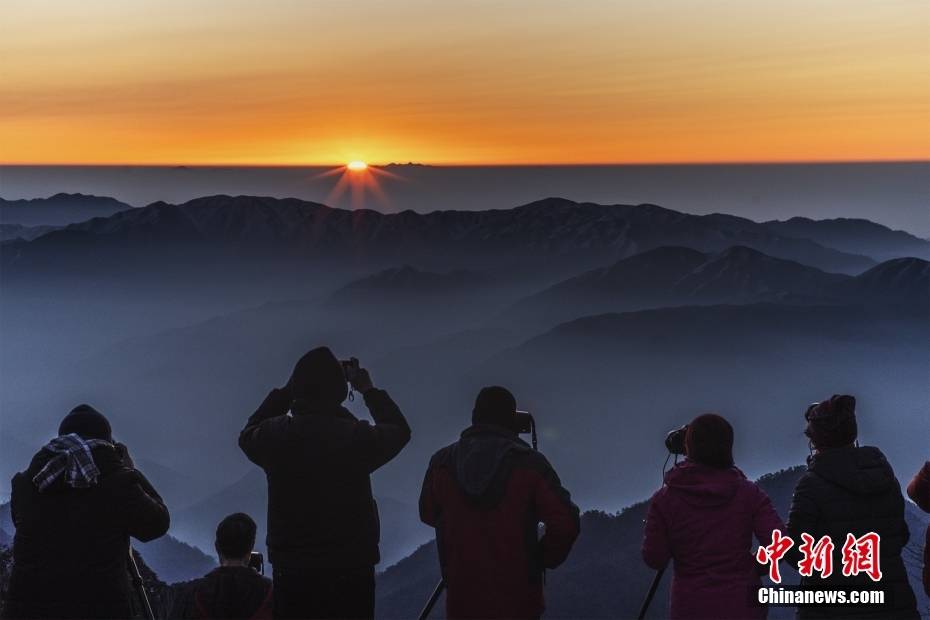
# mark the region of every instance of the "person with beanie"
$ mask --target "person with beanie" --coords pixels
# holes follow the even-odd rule
[[[760,586],[759,567],[753,555],[753,537],[762,545],[770,544],[773,531],[784,527],[767,494],[736,467],[732,455],[734,432],[728,421],[719,415],[708,413],[696,417],[687,427],[685,434],[685,459],[666,473],[663,486],[653,495],[648,509],[642,546],[642,557],[649,567],[660,571],[672,560],[674,569],[671,586],[668,618],[765,618],[767,609],[754,603],[751,594]]]
[[[374,613],[374,567],[379,561],[379,519],[369,475],[398,455],[411,438],[410,428],[399,408],[385,390],[375,388],[368,371],[357,366],[357,360],[341,363],[326,346],[309,351],[298,361],[285,387],[272,389],[242,430],[238,444],[247,457],[265,471],[268,483],[268,519],[267,546],[273,570],[275,618],[372,618]],[[349,395],[347,382],[362,396],[375,424],[357,418],[342,405]]]
[[[472,415],[472,425],[462,432],[458,441],[438,451],[431,459],[422,487],[419,504],[421,521],[435,528],[441,572],[446,584],[446,618],[538,618],[544,610],[543,571],[557,567],[566,559],[580,531],[579,509],[574,505],[549,462],[518,437],[516,402],[510,391],[501,386],[483,388],[477,396]],[[540,522],[546,526],[542,538],[538,536]]]
[[[788,532],[797,544],[785,558],[793,564],[801,557],[797,549],[803,532],[818,540],[829,535],[833,543],[833,574],[824,579],[818,573],[801,579],[801,586],[852,588],[859,590],[880,589],[885,591],[886,605],[872,606],[798,607],[799,618],[918,618],[916,598],[910,586],[901,553],[909,538],[901,487],[883,453],[876,447],[857,445],[856,399],[849,395],[834,395],[829,399],[809,406],[805,413],[806,431],[811,451],[806,471],[795,487],[787,524]],[[882,578],[877,584],[865,573],[843,576],[843,547],[850,533],[857,538],[874,531],[880,536],[879,560]]]
[[[36,454],[28,468],[13,477],[10,509],[15,531],[13,542],[14,561],[4,616],[10,618],[127,618],[136,606],[128,570],[130,537],[146,543],[164,535],[169,528],[169,512],[162,499],[145,477],[135,468],[124,445],[114,442],[110,424],[106,417],[89,405],[76,406],[62,421],[57,436]]]

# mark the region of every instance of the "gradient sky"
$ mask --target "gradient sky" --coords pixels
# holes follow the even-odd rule
[[[398,0],[393,1],[125,0],[6,0],[0,4],[0,163],[195,163],[270,164],[413,161],[432,163],[590,163],[930,159],[930,4],[927,0],[727,0],[513,2]]]

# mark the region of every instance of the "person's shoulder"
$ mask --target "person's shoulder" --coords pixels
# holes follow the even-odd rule
[[[429,463],[429,468],[433,468],[442,466],[448,464],[451,460],[460,442],[456,441],[436,451],[431,457]]]
[[[520,441],[510,452],[508,457],[512,459],[515,468],[520,469],[528,469],[536,472],[544,476],[552,476],[556,475],[555,469],[544,454],[538,450],[534,450]]]

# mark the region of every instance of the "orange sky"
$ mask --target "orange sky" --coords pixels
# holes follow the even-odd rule
[[[882,0],[663,0],[659,2],[604,0],[549,2],[307,0],[132,0],[0,2],[0,163],[185,163],[278,164],[411,161],[430,163],[566,163],[927,159],[930,153],[930,2]]]

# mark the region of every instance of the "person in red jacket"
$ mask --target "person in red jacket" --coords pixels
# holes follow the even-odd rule
[[[911,500],[924,511],[930,513],[930,461],[927,461],[910,482],[907,488],[907,493]],[[923,577],[922,577],[924,589],[927,595],[930,596],[930,526],[928,526],[925,537]]]
[[[674,560],[674,573],[670,594],[669,618],[765,618],[767,608],[753,604],[754,589],[760,585],[759,567],[752,554],[752,535],[764,546],[770,543],[773,529],[786,530],[765,492],[735,467],[732,455],[733,428],[722,416],[704,413],[688,424],[685,440],[686,460],[672,468],[666,475],[663,487],[653,495],[648,511],[641,554],[646,564],[657,570]]]
[[[474,407],[471,426],[462,432],[460,440],[439,451],[432,457],[422,488],[419,505],[421,521],[435,528],[441,571],[447,585],[446,614],[448,618],[538,618],[544,610],[543,570],[558,567],[566,558],[580,531],[579,511],[545,457],[518,438],[516,430],[516,400],[507,389],[495,386],[481,389]],[[544,534],[539,538],[539,523],[544,524]]]

